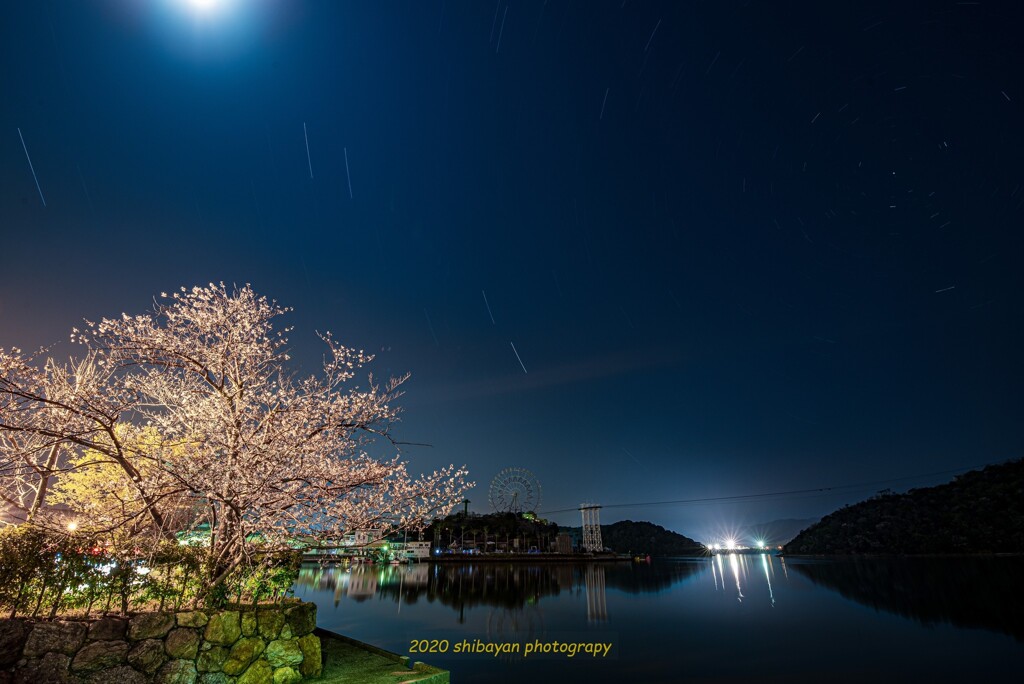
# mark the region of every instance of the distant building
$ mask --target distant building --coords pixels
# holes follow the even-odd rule
[[[562,554],[571,554],[573,550],[573,540],[571,535],[567,533],[559,533],[556,538],[556,552]]]
[[[413,541],[406,544],[405,550],[408,558],[415,560],[429,559],[430,555],[431,546],[430,542],[420,541]]]
[[[354,545],[359,546],[365,546],[382,538],[382,530],[376,529],[361,529],[354,532]]]

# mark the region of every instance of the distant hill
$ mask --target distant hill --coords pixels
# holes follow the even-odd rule
[[[742,530],[738,537],[745,540],[763,539],[771,546],[788,543],[792,540],[801,532],[817,522],[820,518],[810,518],[808,519],[782,519],[750,526]]]
[[[703,545],[685,536],[649,522],[627,520],[601,526],[602,542],[604,546],[618,553],[628,553],[636,555],[666,556],[699,554],[704,552]],[[579,534],[581,527],[569,528]]]
[[[965,473],[944,485],[912,490],[904,494],[882,493],[870,499],[834,512],[801,533],[785,547],[785,552],[793,554],[858,554],[873,553],[914,554],[1024,552],[1024,459]]]

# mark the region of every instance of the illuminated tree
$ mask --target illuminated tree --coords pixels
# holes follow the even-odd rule
[[[80,533],[107,534],[115,531],[134,540],[146,533],[149,526],[146,502],[121,465],[96,449],[86,449],[71,457],[50,490],[49,504],[66,507],[68,522]],[[159,506],[165,526],[173,532],[192,527],[199,515],[194,502],[187,493],[168,479],[158,464],[172,470],[182,455],[180,449],[168,446],[158,432],[150,426],[132,434],[134,426],[123,424],[118,427],[117,433],[123,444],[130,440],[135,447],[127,458],[149,490],[161,491],[164,495]]]
[[[35,520],[47,497],[50,481],[57,472],[60,453],[60,443],[31,433],[0,434],[0,500],[6,510],[0,521],[7,524],[30,523]]]
[[[104,392],[110,385],[110,374],[95,363],[95,354],[90,353],[82,360],[62,365],[51,358],[42,359],[45,349],[27,356],[16,348],[9,351],[0,349],[0,499],[5,503],[8,523],[48,524],[46,503],[53,478],[63,470],[69,451],[76,447],[89,448],[102,444],[109,446],[112,457],[124,460],[126,454],[118,440],[105,438],[104,433],[112,435],[119,416],[127,407],[118,403],[119,397]],[[125,471],[131,473],[131,465],[125,460]]]
[[[111,498],[93,511],[103,510],[109,523],[134,524],[166,538],[181,530],[183,509],[197,513],[189,522],[209,524],[208,581],[212,587],[252,557],[254,538],[264,546],[280,547],[297,538],[323,542],[340,538],[344,531],[365,528],[388,530],[418,528],[435,515],[447,513],[463,498],[465,471],[453,466],[413,479],[398,456],[377,459],[370,454],[373,443],[398,449],[390,431],[399,414],[393,403],[408,375],[378,385],[371,375],[365,388],[346,386],[371,356],[340,346],[329,333],[319,335],[328,348],[321,374],[300,377],[288,371],[287,329],[275,331],[272,323],[288,310],[244,287],[231,291],[213,284],[163,296],[152,313],[101,320],[71,335],[87,349],[83,359],[63,367],[49,359],[41,365],[17,351],[0,351],[0,434],[11,440],[35,439],[41,445],[56,445],[73,453],[66,469],[91,472],[92,486],[112,467],[119,475],[104,492]],[[75,508],[74,486],[63,487],[62,501]]]

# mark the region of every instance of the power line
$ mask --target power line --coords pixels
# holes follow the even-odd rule
[[[864,487],[941,475],[968,471],[994,464],[989,463],[914,475],[845,485],[838,485],[815,488],[753,494],[660,501],[653,501],[602,505],[601,508],[622,508],[667,505],[692,504],[766,499],[772,497],[819,493]],[[579,506],[570,508],[537,512],[548,514],[579,511]]]

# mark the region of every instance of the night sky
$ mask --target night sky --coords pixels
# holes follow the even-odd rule
[[[76,352],[67,335],[82,319],[144,312],[160,292],[212,282],[245,284],[291,308],[294,353],[305,371],[314,371],[323,351],[313,331],[330,329],[342,343],[374,352],[376,375],[411,373],[397,438],[433,445],[405,450],[414,472],[464,462],[476,482],[470,510],[487,511],[487,483],[504,466],[529,467],[543,484],[543,509],[737,495],[867,483],[843,490],[742,503],[606,508],[601,521],[650,520],[702,540],[722,529],[780,518],[818,516],[887,487],[897,490],[949,480],[955,469],[1021,457],[1024,444],[1024,268],[1024,106],[1022,15],[1015,2],[783,3],[529,1],[301,2],[232,0],[204,14],[183,0],[38,1],[5,4],[0,45],[0,347],[51,345],[61,357]],[[559,514],[555,521],[579,525],[579,514]]]

